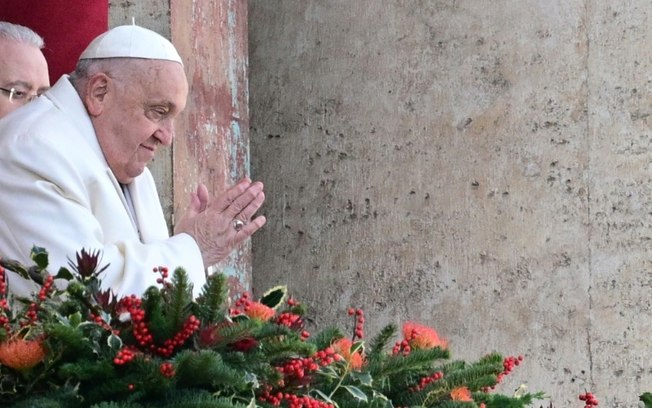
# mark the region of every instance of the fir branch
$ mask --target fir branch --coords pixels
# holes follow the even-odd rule
[[[159,402],[156,406],[163,408],[247,408],[249,405],[235,401],[234,398],[216,396],[208,392],[201,390],[184,390],[166,396],[165,400]]]
[[[220,328],[219,335],[219,340],[213,348],[218,349],[240,340],[251,337],[256,329],[260,327],[260,322],[256,320],[246,319],[236,321],[231,325]]]
[[[189,306],[193,302],[192,293],[192,285],[186,272],[183,268],[179,267],[174,272],[171,280],[172,286],[166,286],[165,290],[166,300],[164,308],[166,315],[175,332],[181,329],[188,314]]]
[[[244,378],[244,372],[233,369],[225,364],[219,354],[210,350],[203,350],[198,352],[186,351],[181,352],[177,357],[175,363],[176,369],[176,373],[175,377],[178,384],[182,386],[194,387],[209,386],[214,387],[221,386],[227,389],[242,390],[247,389],[247,384]]]
[[[391,355],[379,361],[371,361],[368,368],[371,375],[375,378],[385,377],[403,373],[407,371],[424,370],[431,368],[434,361],[448,358],[450,354],[448,350],[443,350],[440,348],[432,349],[420,349],[414,350],[406,356],[400,355]]]
[[[204,325],[209,325],[217,323],[223,319],[225,310],[223,305],[225,304],[228,294],[227,279],[226,275],[220,273],[216,273],[209,276],[206,282],[202,288],[200,296],[197,301],[193,306],[195,314]]]
[[[382,357],[386,347],[389,343],[390,339],[397,333],[398,329],[396,325],[391,324],[384,327],[373,339],[370,343],[367,352],[367,358],[370,360],[378,360]]]
[[[492,386],[496,384],[496,376],[502,371],[503,367],[494,363],[490,362],[477,363],[470,366],[459,361],[461,368],[453,368],[453,365],[449,365],[442,368],[444,375],[443,382],[447,383],[450,389],[460,386],[465,385],[473,392],[484,387]]]
[[[276,362],[291,358],[304,357],[310,356],[317,351],[314,345],[305,342],[296,337],[291,337],[287,336],[263,343],[261,349],[268,361],[273,364]]]
[[[328,327],[323,330],[313,337],[309,339],[309,342],[313,344],[320,350],[330,346],[334,341],[345,336],[340,329],[336,327]]]
[[[153,337],[155,343],[161,344],[164,340],[173,336],[176,330],[176,326],[174,322],[167,317],[164,311],[165,306],[165,301],[162,294],[158,288],[153,286],[147,289],[142,299],[142,307],[145,312],[147,326]]]

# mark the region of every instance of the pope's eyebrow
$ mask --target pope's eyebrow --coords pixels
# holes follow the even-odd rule
[[[15,81],[14,81],[7,83],[6,87],[14,87],[19,86],[23,88],[31,90],[33,87],[31,84],[25,81],[19,80]]]

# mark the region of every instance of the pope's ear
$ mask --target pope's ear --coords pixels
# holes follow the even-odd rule
[[[99,116],[104,110],[109,87],[110,78],[105,73],[97,73],[88,80],[84,96],[85,103],[88,111],[91,116]]]

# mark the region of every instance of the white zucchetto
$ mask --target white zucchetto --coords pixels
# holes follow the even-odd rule
[[[159,34],[151,30],[135,25],[118,26],[96,37],[81,54],[79,59],[128,58],[136,58],[160,60],[167,60],[177,62],[183,65],[182,59],[173,44],[168,40]]]

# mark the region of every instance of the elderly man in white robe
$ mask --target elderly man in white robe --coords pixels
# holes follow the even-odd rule
[[[0,201],[0,256],[31,265],[30,252],[33,246],[45,247],[50,256],[51,273],[68,263],[80,249],[101,251],[101,263],[108,266],[102,276],[104,289],[110,289],[119,296],[141,293],[157,281],[152,267],[185,268],[194,284],[195,295],[205,281],[206,268],[225,258],[234,248],[264,225],[265,218],[255,214],[264,202],[263,184],[248,179],[242,180],[216,199],[210,199],[206,187],[200,184],[191,198],[188,208],[176,224],[173,236],[169,235],[153,179],[146,166],[159,148],[170,145],[174,137],[174,120],[185,107],[188,91],[188,83],[179,54],[168,40],[152,31],[133,25],[117,27],[97,37],[81,55],[75,71],[69,76],[64,76],[42,97],[0,122],[0,189],[4,196]],[[34,285],[11,272],[8,278],[10,292],[27,297],[34,289]]]

